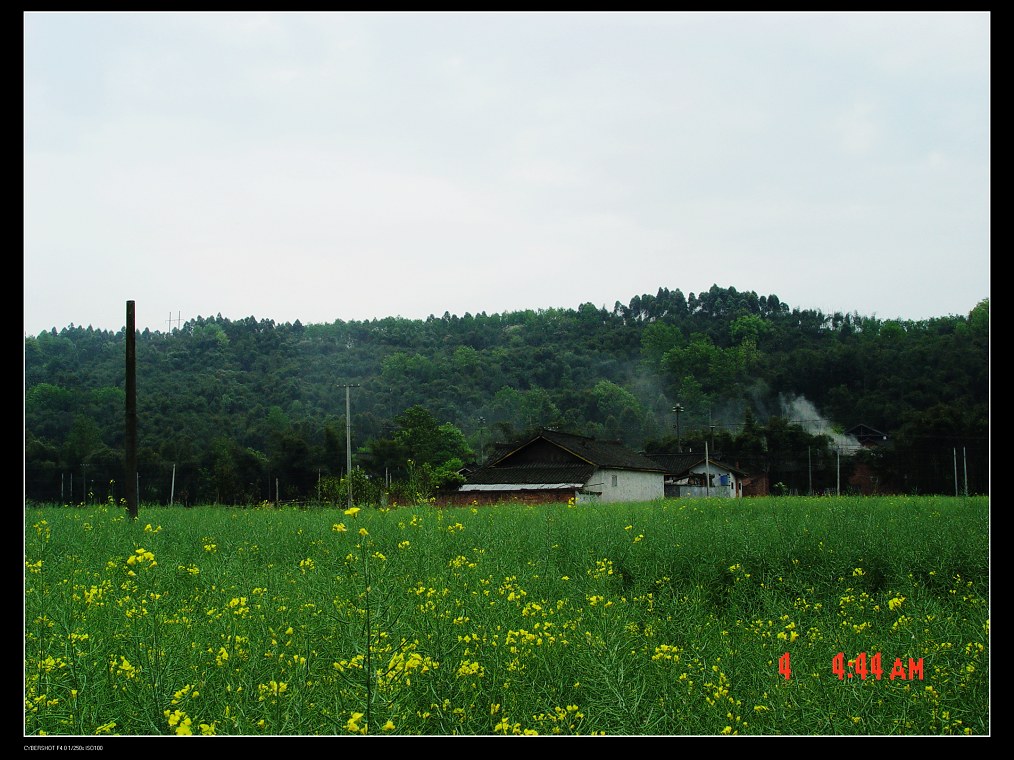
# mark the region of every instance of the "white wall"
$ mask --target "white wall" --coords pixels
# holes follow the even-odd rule
[[[651,501],[664,498],[664,475],[660,472],[643,472],[608,469],[597,469],[584,488],[589,491],[601,492],[600,502],[625,502]]]
[[[691,472],[698,473],[706,476],[710,472],[712,485],[708,488],[704,487],[693,487],[685,485],[680,485],[679,490],[680,496],[708,496],[723,498],[742,498],[742,487],[733,473],[712,463],[708,465],[703,464],[693,467]],[[726,485],[722,485],[721,476],[727,476]],[[680,482],[685,484],[686,480]]]

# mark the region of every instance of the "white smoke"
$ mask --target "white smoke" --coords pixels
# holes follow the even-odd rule
[[[862,447],[859,441],[855,437],[836,431],[828,420],[821,415],[810,401],[801,396],[789,396],[781,395],[779,399],[783,415],[790,423],[798,425],[812,435],[824,435],[829,437],[831,441],[831,448],[843,454],[854,452]]]

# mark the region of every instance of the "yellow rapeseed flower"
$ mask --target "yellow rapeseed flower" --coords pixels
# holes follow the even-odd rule
[[[363,718],[365,714],[361,712],[353,712],[346,725],[346,729],[350,732],[355,733],[365,734],[367,729],[365,726],[360,726],[359,721]]]

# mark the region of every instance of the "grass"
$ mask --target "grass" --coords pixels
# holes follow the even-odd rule
[[[135,522],[122,509],[51,507],[25,509],[25,735],[150,736],[186,733],[225,736],[484,735],[930,735],[989,734],[989,499],[933,497],[835,498],[786,497],[742,500],[678,500],[626,505],[397,509],[385,511],[143,508]],[[838,652],[845,661],[879,656],[882,672],[839,677],[832,666]]]

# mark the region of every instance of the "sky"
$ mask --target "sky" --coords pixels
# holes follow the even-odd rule
[[[791,307],[907,321],[966,314],[989,294],[990,200],[990,14],[986,12],[669,12],[651,13],[25,12],[24,21],[24,316],[26,336],[72,325],[117,331],[126,325],[127,301],[135,301],[135,327],[163,332],[197,317],[319,323],[605,306],[666,288],[690,295],[718,286],[776,296]]]

